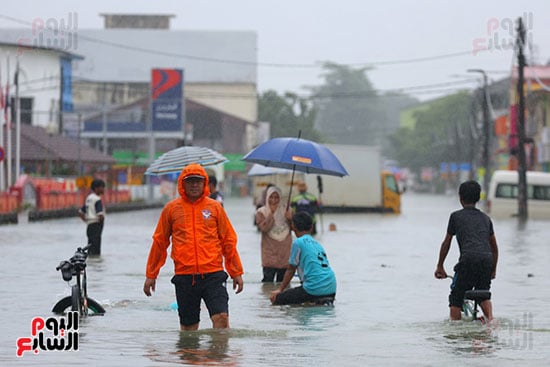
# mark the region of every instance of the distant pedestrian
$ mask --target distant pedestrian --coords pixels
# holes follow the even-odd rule
[[[292,236],[289,223],[291,216],[291,211],[286,209],[286,205],[282,201],[281,190],[275,186],[271,186],[267,191],[265,205],[257,209],[255,218],[257,226],[261,233],[261,260],[263,271],[263,277],[262,282],[269,283],[274,281],[281,282],[285,273],[292,241]]]
[[[214,175],[210,175],[208,178],[209,182],[209,187],[210,193],[209,197],[217,201],[223,206],[224,198],[223,194],[219,191],[217,189],[217,179]]]
[[[317,234],[317,225],[316,227],[317,219],[316,214],[319,210],[320,203],[315,196],[307,191],[308,189],[307,185],[304,181],[300,181],[296,184],[299,192],[291,199],[291,207],[294,213],[305,212],[309,214],[313,220],[312,236]]]
[[[263,189],[259,199],[258,200],[255,204],[256,206],[256,211],[260,208],[264,206],[266,204],[266,200],[267,190],[271,187],[276,186],[272,183],[268,183],[264,189]],[[259,232],[261,230],[257,227],[256,218],[256,214],[254,214],[253,223],[256,227]]]
[[[266,201],[267,190],[271,187],[276,186],[272,183],[268,183],[264,189],[263,189],[259,199],[258,200],[256,204],[256,209],[258,209],[266,204],[267,199]]]
[[[105,182],[100,179],[94,179],[91,184],[91,188],[92,192],[88,195],[83,206],[80,209],[78,213],[80,217],[87,225],[87,231],[86,231],[88,242],[91,246],[88,252],[89,255],[101,255],[101,239],[105,216],[105,210],[100,196],[104,194]]]

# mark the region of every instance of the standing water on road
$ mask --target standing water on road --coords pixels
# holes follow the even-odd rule
[[[143,293],[144,272],[152,234],[161,209],[109,214],[106,219],[101,257],[88,259],[88,294],[106,308],[106,315],[86,318],[80,322],[78,351],[51,351],[27,352],[16,358],[16,340],[31,336],[31,322],[34,317],[52,317],[51,309],[57,300],[69,294],[69,288],[55,269],[61,260],[68,259],[86,240],[85,229],[78,217],[0,227],[0,274],[2,280],[0,310],[3,331],[0,337],[0,366],[89,365],[126,366],[216,365],[243,366],[333,365],[344,366],[455,366],[470,362],[477,366],[546,366],[550,357],[550,291],[548,286],[550,255],[548,221],[530,221],[522,227],[514,219],[493,221],[500,252],[497,276],[492,286],[495,326],[490,328],[475,322],[448,322],[447,299],[450,281],[435,279],[433,275],[450,212],[460,208],[457,196],[416,195],[407,193],[403,198],[402,214],[323,214],[322,221],[324,230],[317,235],[327,252],[338,281],[335,307],[294,307],[269,305],[269,292],[275,287],[261,284],[260,236],[253,225],[253,207],[250,198],[226,199],[225,206],[239,236],[238,246],[245,271],[243,293],[235,295],[228,282],[231,330],[213,331],[207,313],[202,310],[200,331],[180,333],[177,314],[170,306],[175,300],[172,283],[173,264],[169,258],[158,279],[156,293],[148,298]],[[458,247],[454,239],[444,268],[450,273],[458,257]],[[333,233],[327,230],[331,222],[338,228]]]

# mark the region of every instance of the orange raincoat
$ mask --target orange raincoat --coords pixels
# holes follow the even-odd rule
[[[232,278],[243,274],[243,269],[237,249],[237,236],[222,206],[215,200],[209,198],[208,177],[203,167],[197,164],[191,164],[183,169],[178,179],[178,190],[181,197],[175,199],[166,204],[162,211],[155,230],[146,268],[146,278],[156,279],[161,268],[166,262],[168,248],[172,243],[171,254],[177,275],[190,274],[205,274],[224,270],[224,260],[226,270]],[[204,177],[204,190],[202,196],[194,202],[189,201],[183,187],[183,180],[190,175],[199,175]]]

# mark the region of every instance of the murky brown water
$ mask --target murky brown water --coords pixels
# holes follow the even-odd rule
[[[261,284],[259,235],[252,225],[251,199],[228,199],[225,206],[239,234],[239,247],[245,270],[245,290],[239,295],[230,294],[231,330],[224,332],[213,331],[205,313],[199,332],[179,333],[177,313],[169,308],[174,299],[171,282],[172,264],[168,262],[162,270],[155,295],[149,299],[142,294],[145,263],[153,230],[160,210],[151,210],[110,214],[105,228],[102,258],[89,260],[89,294],[107,308],[106,316],[89,318],[80,324],[79,352],[26,352],[21,359],[16,357],[16,339],[30,336],[30,321],[36,316],[48,317],[55,302],[70,291],[54,268],[85,241],[85,228],[78,218],[65,219],[0,227],[0,276],[3,285],[0,289],[0,312],[3,332],[0,337],[0,366],[22,365],[159,366],[184,365],[284,366],[294,365],[383,366],[454,366],[469,363],[476,366],[546,366],[550,357],[550,290],[548,286],[550,257],[549,222],[530,222],[522,229],[512,220],[494,222],[500,249],[499,271],[493,285],[494,313],[500,325],[492,329],[473,323],[447,321],[448,281],[432,278],[450,211],[458,208],[457,197],[406,194],[403,198],[403,214],[399,216],[373,214],[323,215],[324,232],[319,237],[326,249],[338,279],[336,307],[272,307],[268,300],[269,287]],[[450,271],[459,253],[454,241],[445,268]],[[329,222],[337,225],[337,232],[327,232]]]

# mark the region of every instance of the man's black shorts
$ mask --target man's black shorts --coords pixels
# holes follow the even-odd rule
[[[174,275],[171,281],[175,286],[180,324],[186,326],[197,324],[200,320],[200,311],[201,299],[203,299],[209,312],[210,317],[220,313],[228,313],[228,301],[229,299],[226,287],[226,283],[228,276],[224,271],[211,273],[190,275]]]
[[[492,269],[493,269],[493,262],[491,257],[483,257],[475,259],[460,260],[454,267],[455,274],[451,286],[451,291],[449,297],[449,302],[450,306],[462,307],[465,292],[472,289],[483,290],[490,290]]]

